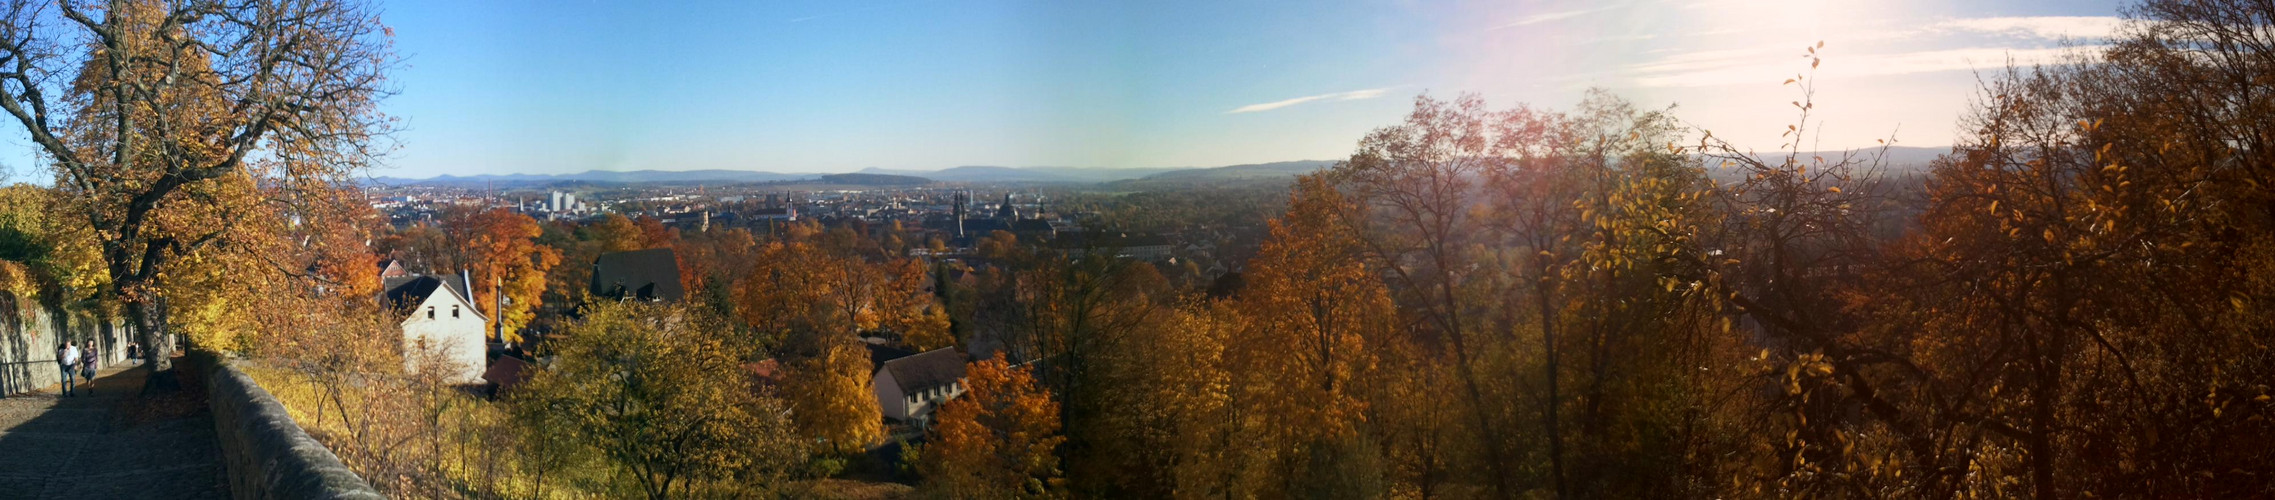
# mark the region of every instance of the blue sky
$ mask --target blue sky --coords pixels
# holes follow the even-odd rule
[[[402,92],[384,105],[406,127],[390,166],[374,175],[421,177],[443,174],[720,169],[820,172],[872,167],[930,169],[964,165],[1124,167],[1204,166],[1346,156],[1365,131],[1399,121],[1416,94],[1480,93],[1495,105],[1568,106],[1588,87],[1603,87],[1649,106],[1677,105],[1678,116],[1762,150],[1776,147],[1796,95],[1778,82],[1808,67],[1800,49],[1820,39],[1827,43],[1819,90],[1820,148],[1863,146],[1900,128],[1900,144],[1948,145],[1978,70],[2054,58],[2065,35],[2091,46],[2119,12],[2115,0],[1984,2],[1967,1],[1705,0],[1438,2],[1392,0],[1260,2],[1234,0],[1130,2],[1010,0],[711,2],[380,1],[405,63],[392,76]],[[7,163],[21,173],[31,160],[21,153]]]

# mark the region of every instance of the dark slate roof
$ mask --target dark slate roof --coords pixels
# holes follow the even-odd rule
[[[963,229],[967,235],[980,236],[985,236],[994,231],[999,230],[1009,231],[1012,227],[1008,222],[998,219],[967,219],[963,223]]]
[[[412,275],[386,278],[383,281],[382,294],[390,307],[399,308],[412,307],[422,302],[439,288],[444,288],[470,305],[474,303],[461,276],[453,275]],[[483,313],[476,307],[477,316]]]
[[[911,394],[927,389],[949,385],[962,379],[965,374],[965,356],[951,347],[947,347],[884,362],[882,369],[891,372],[898,387],[903,394]]]
[[[620,299],[631,298],[646,300],[679,301],[684,299],[685,293],[681,283],[679,270],[674,253],[670,248],[650,249],[602,254],[594,262],[590,292],[595,296]]]
[[[1048,221],[1040,219],[1025,219],[1017,221],[1011,225],[1011,231],[1016,233],[1027,232],[1051,232],[1055,231]]]
[[[865,344],[869,352],[872,363],[872,371],[880,370],[886,362],[914,355],[911,351],[875,344]]]

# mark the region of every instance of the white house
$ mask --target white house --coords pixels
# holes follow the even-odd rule
[[[473,304],[463,276],[411,275],[384,279],[384,303],[405,313],[401,326],[403,334],[403,351],[407,372],[417,373],[430,369],[443,371],[445,381],[458,384],[480,384],[486,367],[485,328],[488,319]]]
[[[872,383],[884,417],[901,422],[921,422],[929,418],[938,405],[964,393],[965,356],[951,347],[883,360],[877,364]]]

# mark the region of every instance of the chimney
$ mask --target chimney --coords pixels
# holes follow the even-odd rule
[[[461,273],[462,282],[459,291],[463,299],[471,305],[473,305],[474,300],[471,294],[471,286],[470,271],[466,269],[462,268]]]
[[[504,330],[503,323],[503,310],[505,299],[502,294],[502,277],[493,275],[493,295],[495,307],[490,317],[495,325],[495,340],[501,344],[505,341],[503,334]]]

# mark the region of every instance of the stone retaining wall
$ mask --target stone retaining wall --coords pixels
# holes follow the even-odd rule
[[[11,294],[0,290],[0,398],[56,384],[62,373],[55,359],[55,348],[65,338],[81,342],[93,342],[102,349],[104,367],[125,362],[125,346],[133,341],[132,330],[121,320],[105,322],[89,314],[64,311],[18,300]]]
[[[244,373],[218,359],[206,359],[201,365],[213,367],[206,377],[208,396],[231,489],[236,499],[384,499],[382,495],[340,462],[336,455],[306,433],[275,398]]]

